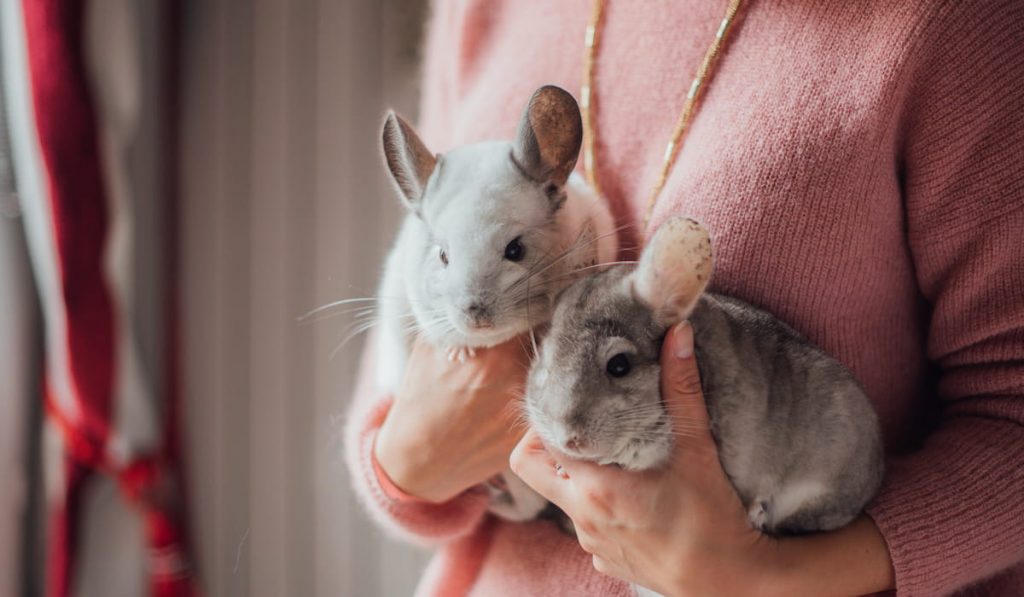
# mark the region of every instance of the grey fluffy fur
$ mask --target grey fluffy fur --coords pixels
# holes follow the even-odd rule
[[[662,467],[670,456],[673,433],[686,433],[685,423],[673,426],[662,406],[659,389],[661,344],[670,326],[687,317],[692,324],[702,386],[721,463],[745,506],[752,526],[770,534],[785,534],[836,529],[852,521],[877,491],[883,476],[883,449],[877,418],[863,390],[849,371],[777,318],[737,299],[703,292],[705,283],[697,285],[688,307],[667,311],[645,299],[636,278],[649,263],[638,266],[617,266],[572,285],[560,299],[530,376],[526,401],[530,424],[549,445],[575,457],[637,470]],[[626,353],[631,365],[630,374],[616,378],[605,371],[610,357]],[[691,276],[694,272],[676,271],[653,276],[654,285],[664,284],[666,276]],[[710,247],[706,266],[710,274]],[[578,439],[575,450],[569,438]]]

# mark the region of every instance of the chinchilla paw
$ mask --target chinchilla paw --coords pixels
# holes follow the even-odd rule
[[[748,510],[748,518],[752,527],[763,532],[767,530],[769,519],[769,511],[770,505],[769,501],[757,498]]]
[[[468,359],[474,358],[476,355],[475,349],[471,347],[450,347],[447,351],[447,357],[449,362],[453,362],[457,360],[458,362],[463,363]]]

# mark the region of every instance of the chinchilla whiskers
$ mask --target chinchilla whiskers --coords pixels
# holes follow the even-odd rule
[[[332,360],[340,350],[356,337],[368,331],[379,324],[376,310],[372,308],[365,308],[355,315],[354,321],[347,326],[343,332],[345,336],[331,352],[328,358]],[[416,331],[421,327],[414,313],[406,313],[398,316],[400,323],[400,329],[405,333]],[[428,316],[435,311],[427,311]]]
[[[295,319],[296,321],[303,324],[316,322],[329,318],[350,313],[364,309],[375,309],[377,301],[375,298],[359,298],[357,299],[346,299],[342,301],[336,301],[316,308]],[[340,310],[337,309],[347,306],[351,308]]]
[[[698,432],[707,430],[707,426],[684,426],[672,425],[671,429],[658,425],[648,424],[643,422],[637,421],[624,424],[617,421],[614,427],[617,433],[629,434],[640,433],[647,433],[653,436],[661,435],[667,433],[675,433]]]
[[[654,430],[662,427],[662,422],[667,421],[663,419],[648,416],[638,417],[619,417],[617,416],[614,421],[614,425],[616,429],[622,428],[639,430],[644,429]],[[674,420],[669,419],[672,431],[706,431],[709,427],[705,424],[690,421]]]
[[[664,406],[659,402],[654,402],[656,403],[633,405],[616,411],[617,414],[648,413],[667,413]]]
[[[532,268],[519,280],[515,282],[506,289],[506,292],[510,291],[524,283],[528,283],[530,279],[546,271],[569,256],[577,250],[586,246],[599,239],[595,239],[587,243],[582,243],[581,240],[589,226],[580,231],[576,239],[571,243],[567,249],[546,263],[541,260]]]
[[[529,422],[526,409],[525,393],[518,391],[512,393],[513,399],[508,402],[504,408],[512,429],[524,430],[529,427]]]
[[[576,252],[599,242],[607,238],[618,235],[618,233],[629,227],[624,225],[614,229],[604,234],[598,235],[586,240],[583,239],[587,232],[592,231],[589,225],[582,229],[574,242],[568,247],[564,253],[546,267],[537,273],[541,273],[552,266]]]
[[[703,425],[698,421],[678,415],[673,415],[655,408],[648,411],[641,410],[635,411],[627,411],[615,414],[615,421],[645,420],[652,419],[658,421],[668,421],[675,425],[694,426],[698,426]]]
[[[429,328],[429,329],[435,337],[438,337],[454,333],[458,331],[448,317],[442,316],[423,323],[424,332]]]
[[[589,225],[581,229],[575,240],[571,243],[567,249],[538,270],[534,271],[528,271],[525,277],[514,283],[505,291],[511,290],[515,287],[523,283],[527,280],[544,272],[576,252],[608,237],[616,235],[627,227],[625,226],[619,227],[608,233],[584,240],[586,235],[591,229]]]
[[[333,360],[337,354],[350,341],[359,335],[367,331],[376,325],[378,320],[373,319],[357,326],[349,333],[345,337],[331,352],[329,356],[329,360]]]
[[[498,310],[504,312],[517,309],[525,306],[527,310],[528,324],[532,329],[533,324],[529,310],[531,303],[539,300],[550,301],[550,284],[546,281],[541,281],[535,284],[528,282],[525,287],[512,291],[506,291],[502,296],[497,306]]]
[[[353,320],[343,328],[343,331],[349,331],[354,328],[376,321],[376,312],[362,312],[356,314],[353,318]]]
[[[524,301],[527,297],[533,297],[532,301],[538,297],[547,297],[546,284],[542,283],[525,287],[514,292],[504,294],[498,302],[497,307],[498,311],[506,311],[523,305]],[[545,292],[538,292],[540,290]]]
[[[638,420],[628,421],[616,420],[613,425],[609,423],[608,428],[624,433],[633,433],[648,432],[654,434],[659,434],[671,432],[700,432],[708,430],[706,426],[698,425],[678,425],[664,426],[648,420]]]
[[[623,260],[597,264],[583,267],[567,272],[564,275],[549,279],[545,282],[557,282],[573,278],[578,274],[582,272],[594,269],[606,268],[617,265],[634,265],[640,262],[633,260]]]
[[[660,427],[664,419],[656,419],[649,417],[637,417],[633,418],[621,417],[616,417],[613,422],[616,427],[626,426],[629,427],[645,427],[655,428]],[[706,429],[708,426],[696,423],[672,422],[672,427],[679,429]]]
[[[510,297],[508,301],[502,301],[501,310],[514,310],[525,306],[528,310],[531,304],[541,300],[547,301],[549,296],[547,291],[542,291],[524,295],[526,296]],[[529,312],[527,310],[528,322],[532,327],[532,322],[529,318]]]
[[[559,445],[558,439],[551,436],[546,427],[537,427],[533,429],[540,438],[545,445],[551,446],[555,446]]]
[[[517,286],[514,284],[504,292],[503,296],[508,297],[509,300],[513,300],[529,292],[528,288],[536,290],[541,289],[551,290],[554,289],[560,290],[560,287],[554,287],[564,278],[560,275],[559,277],[549,278],[542,277],[538,280],[532,278],[528,280],[526,286]]]
[[[345,330],[349,330],[354,326],[362,325],[362,324],[377,320],[378,314],[376,308],[365,308],[363,309],[355,309],[336,314],[336,315],[351,314],[353,321],[346,326]],[[397,316],[401,322],[415,319],[415,314],[408,313]],[[335,316],[335,314],[320,319],[313,319],[310,323]]]
[[[665,414],[665,416],[670,416],[670,412],[659,402],[658,403],[642,404],[634,406],[630,406],[622,409],[616,412],[622,413],[645,412],[661,412]],[[706,397],[712,396],[714,394],[710,392],[705,392],[702,394]]]
[[[507,294],[517,289],[524,284],[528,284],[533,275],[537,270],[538,268],[543,267],[546,263],[544,260],[550,255],[554,248],[550,248],[541,255],[535,263],[521,276],[504,289],[503,294]]]
[[[522,305],[526,298],[530,293],[530,289],[537,290],[544,290],[544,292],[535,292],[532,296],[528,296],[529,300],[536,300],[540,298],[548,298],[552,291],[561,287],[563,282],[570,280],[583,271],[622,264],[635,264],[635,261],[616,261],[579,268],[564,275],[552,278],[544,279],[533,284],[528,284],[526,288],[521,288],[514,292],[505,293],[504,297],[503,304],[511,303],[512,309]]]
[[[667,436],[674,437],[699,437],[702,433],[706,432],[706,428],[681,429],[665,429],[657,427],[636,425],[636,426],[624,425],[616,425],[615,427],[606,429],[602,428],[599,432],[614,432],[615,437],[628,437],[646,441],[654,441]]]
[[[412,299],[406,297],[402,297],[382,295],[373,295],[375,296],[356,297],[334,301],[320,306],[298,317],[297,321],[304,323],[311,320],[318,321],[327,317],[332,317],[336,315],[335,313],[325,313],[341,307],[355,305],[370,304],[372,308],[376,308],[376,304],[380,301],[401,300],[412,303],[417,302]],[[345,310],[336,314],[342,314],[352,312],[349,310]],[[325,317],[315,317],[322,314]]]
[[[555,249],[555,245],[552,245],[541,255],[533,265],[531,265],[521,278],[512,283],[506,290],[506,292],[521,284],[535,272],[538,268],[543,267],[546,262],[545,261]]]
[[[447,317],[446,310],[443,306],[438,308],[430,309],[422,311],[419,313],[410,313],[402,316],[422,317],[424,320],[439,319]]]
[[[516,336],[515,338],[519,343],[521,349],[525,352],[535,355],[538,348],[533,328],[532,327],[528,329],[529,339],[529,343],[527,340],[527,334],[523,333]],[[533,353],[529,353],[532,349]],[[525,398],[525,393],[523,397]]]
[[[618,436],[625,436],[646,442],[657,441],[666,437],[695,438],[701,437],[707,429],[680,430],[667,430],[657,431],[649,429],[617,429]]]
[[[448,319],[446,315],[442,314],[435,314],[435,316],[421,321],[417,319],[417,325],[421,332],[433,331],[437,335],[442,335],[454,331],[455,329]]]
[[[533,431],[540,437],[545,444],[552,445],[557,445],[557,439],[550,436],[546,427],[544,426],[533,427]],[[529,421],[531,417],[538,418],[543,418],[543,414],[533,405],[527,401],[524,404],[524,411],[527,418],[527,423],[529,427]]]
[[[530,331],[531,347],[534,355],[537,354],[537,349],[536,340],[533,331],[533,327],[534,327],[530,312],[530,306],[531,302],[527,299],[526,306],[526,312],[527,326]],[[527,281],[526,288],[527,297],[530,297],[530,286],[529,281]]]
[[[406,322],[400,328],[404,336],[405,335],[418,331],[424,327],[418,320],[414,319]]]
[[[422,322],[420,326],[423,330],[432,329],[437,329],[441,332],[444,333],[450,332],[455,330],[454,326],[450,324],[446,317],[442,316],[443,317],[438,317]]]
[[[524,399],[522,404],[524,415],[526,415],[528,418],[532,416],[533,417],[540,415],[540,412],[536,406],[530,402]]]
[[[675,430],[671,430],[666,434],[672,437],[689,438],[699,438],[703,436],[702,430],[694,430],[690,431],[684,430],[677,431]]]
[[[513,430],[520,431],[524,431],[528,430],[530,426],[528,417],[524,413],[520,412],[511,422],[510,427]]]
[[[656,424],[660,421],[664,420],[659,413],[640,413],[620,414],[616,413],[612,422],[616,424],[634,422]]]

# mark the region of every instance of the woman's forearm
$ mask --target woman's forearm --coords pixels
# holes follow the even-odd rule
[[[850,525],[839,530],[811,535],[775,540],[773,545],[774,575],[771,585],[779,595],[863,595],[895,588],[894,572],[886,543],[878,528],[868,516],[862,515]]]

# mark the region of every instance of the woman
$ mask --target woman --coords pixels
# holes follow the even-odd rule
[[[505,467],[519,435],[502,415],[523,380],[526,359],[516,344],[485,351],[466,365],[451,365],[427,345],[416,345],[402,388],[395,397],[375,396],[363,376],[347,436],[358,488],[384,525],[441,548],[419,587],[422,594],[625,595],[630,580],[669,594],[857,594],[892,589],[905,595],[947,593],[973,585],[986,595],[1024,594],[1024,521],[1018,502],[1024,491],[1024,217],[1024,5],[1007,0],[982,4],[934,0],[918,3],[750,0],[742,9],[653,210],[650,229],[674,213],[697,217],[716,235],[715,290],[758,305],[792,325],[855,372],[877,409],[889,454],[886,485],[862,517],[846,528],[809,537],[768,540],[747,529],[708,434],[676,445],[681,466],[641,476],[565,460],[526,435],[511,462],[521,477],[568,512],[581,532],[579,543],[545,521],[514,525],[485,516],[486,498],[478,485]],[[523,99],[545,82],[580,90],[590,2],[471,1],[436,5],[431,24],[424,82],[422,137],[436,150],[488,138],[511,138]],[[726,11],[727,0],[607,4],[593,68],[596,180],[622,225],[624,246],[642,243],[646,201],[692,78]],[[688,327],[672,331],[664,348],[663,396],[668,408],[706,419]],[[553,473],[557,461],[569,478]]]

